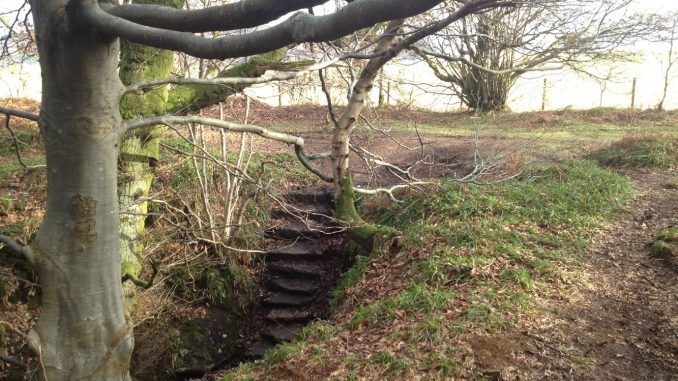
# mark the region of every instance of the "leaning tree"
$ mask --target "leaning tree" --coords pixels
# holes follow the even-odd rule
[[[373,24],[420,14],[443,2],[439,0],[356,0],[329,14],[314,16],[301,11],[270,27],[265,25],[291,12],[323,4],[326,0],[247,0],[201,10],[190,11],[158,6],[138,4],[117,5],[116,1],[75,0],[30,0],[42,73],[43,91],[39,124],[46,151],[48,182],[48,192],[45,216],[36,238],[28,245],[23,247],[3,235],[0,240],[35,266],[42,289],[42,307],[40,317],[28,336],[29,344],[38,357],[40,378],[52,380],[128,380],[130,355],[133,347],[132,322],[125,315],[121,295],[118,203],[116,171],[121,139],[132,130],[160,124],[179,124],[201,119],[193,116],[149,117],[125,121],[120,112],[120,100],[127,90],[118,76],[119,39],[158,48],[184,52],[201,58],[224,59],[265,53],[296,43],[332,40]],[[254,126],[241,126],[217,120],[210,124],[223,128],[252,132],[295,145],[299,156],[304,158],[303,141]],[[199,33],[210,31],[232,31],[258,26],[262,29],[212,38],[201,37]],[[501,0],[478,0],[466,5],[480,8],[498,4]]]

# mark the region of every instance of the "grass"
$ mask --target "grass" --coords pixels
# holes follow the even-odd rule
[[[661,138],[654,136],[632,136],[621,140],[602,150],[592,155],[600,164],[612,167],[627,168],[651,168],[668,169],[678,164],[678,139]]]
[[[423,197],[413,193],[408,196],[404,205],[378,204],[370,217],[403,232],[404,238],[402,253],[409,253],[398,271],[384,272],[383,267],[397,260],[384,254],[359,259],[355,267],[343,276],[334,306],[342,306],[340,318],[323,324],[322,335],[306,335],[296,344],[269,355],[279,361],[264,360],[263,367],[257,364],[229,372],[229,377],[263,376],[276,373],[277,369],[286,367],[286,360],[294,357],[293,366],[296,370],[305,363],[305,353],[318,352],[309,348],[322,347],[325,360],[324,367],[344,368],[347,379],[404,378],[409,372],[432,377],[458,377],[466,350],[461,344],[467,335],[480,332],[496,332],[511,328],[511,315],[535,312],[535,300],[545,293],[562,292],[577,278],[580,255],[593,227],[599,226],[618,211],[634,194],[629,181],[614,172],[600,168],[594,161],[569,161],[561,164],[532,169],[517,180],[493,186],[462,185],[449,183]],[[339,347],[343,348],[358,336],[371,343],[369,352],[352,353],[350,365],[332,360],[333,344],[340,336]],[[392,349],[404,345],[407,351]],[[328,374],[317,374],[320,379]]]

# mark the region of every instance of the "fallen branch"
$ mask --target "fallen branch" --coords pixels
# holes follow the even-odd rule
[[[30,369],[28,365],[18,360],[2,355],[0,355],[0,361],[2,361],[8,364],[24,370],[27,371]]]

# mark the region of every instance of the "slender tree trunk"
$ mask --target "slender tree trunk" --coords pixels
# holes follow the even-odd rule
[[[333,187],[333,194],[337,204],[337,218],[349,222],[361,221],[353,205],[353,194],[351,174],[348,170],[349,166],[350,138],[370,93],[373,87],[374,80],[383,66],[400,52],[393,52],[371,59],[362,71],[350,94],[347,108],[337,121],[333,133],[332,147]],[[386,51],[393,43],[396,36],[393,32],[390,36],[383,36],[375,48],[375,52]],[[392,31],[398,28],[403,24],[403,20],[397,20],[390,23],[385,30]]]
[[[122,126],[118,105],[122,86],[117,74],[119,48],[117,41],[93,34],[86,28],[79,28],[66,9],[66,0],[34,1],[32,5],[42,71],[43,95],[39,125],[45,146],[48,168],[48,191],[45,217],[34,242],[35,263],[42,289],[42,309],[37,323],[29,334],[29,344],[39,357],[41,378],[51,381],[72,380],[129,380],[129,363],[133,345],[131,322],[125,318],[121,295],[116,166]]]

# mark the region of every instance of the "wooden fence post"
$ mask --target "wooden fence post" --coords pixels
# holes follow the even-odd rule
[[[541,109],[543,111],[545,111],[547,95],[547,88],[548,80],[545,78],[544,77],[543,86],[542,102]]]
[[[631,110],[634,110],[635,108],[636,89],[637,85],[637,78],[633,78],[632,90],[631,99]]]

